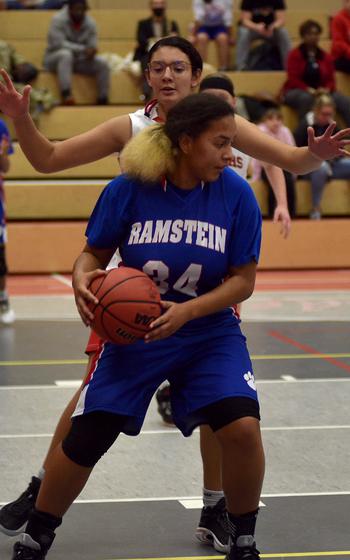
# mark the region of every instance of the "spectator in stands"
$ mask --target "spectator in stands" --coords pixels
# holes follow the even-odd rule
[[[9,132],[4,122],[0,118],[0,323],[5,324],[10,324],[14,322],[15,318],[15,313],[10,307],[8,295],[6,290],[7,268],[5,248],[6,242],[6,232],[5,209],[4,199],[3,178],[4,174],[8,172],[10,165],[9,158],[8,156],[13,153],[13,148],[12,146]]]
[[[150,17],[139,21],[137,25],[137,44],[134,55],[134,60],[140,62],[143,77],[142,90],[145,100],[149,99],[151,95],[151,89],[144,75],[148,61],[148,52],[149,50],[155,42],[163,37],[171,35],[179,35],[179,27],[176,21],[167,19],[166,12],[166,0],[150,0],[150,7],[151,13]]]
[[[325,93],[330,95],[333,99],[337,110],[344,120],[347,126],[350,126],[350,98],[337,91],[336,92],[335,71],[331,55],[319,47],[319,42],[322,31],[322,27],[317,21],[311,20],[307,20],[300,26],[299,33],[302,40],[301,44],[292,50],[289,54],[287,62],[287,80],[283,87],[282,96],[283,102],[297,111],[300,118],[313,108],[315,96]]]
[[[312,172],[307,175],[311,182],[312,204],[312,209],[309,218],[317,220],[321,218],[321,200],[326,183],[331,179],[343,179],[350,180],[350,158],[341,156],[331,161],[324,161],[318,169]],[[329,95],[323,94],[316,98],[313,111],[307,114],[299,125],[295,133],[295,138],[297,146],[306,146],[308,141],[308,133],[307,129],[311,126],[314,130],[316,135],[323,133],[329,125],[334,121],[335,113],[335,105],[333,99]],[[336,129],[335,132],[340,129]]]
[[[283,125],[283,119],[281,111],[276,108],[271,108],[265,112],[258,127],[265,133],[280,141],[295,147],[295,143],[293,135],[287,126]],[[273,188],[265,169],[259,160],[254,160],[253,167],[253,180],[262,179],[268,186],[268,214],[269,218],[273,218],[276,205],[276,200],[273,193]],[[283,171],[286,184],[288,209],[291,217],[294,218],[296,213],[295,194],[295,176],[291,173],[287,171]]]
[[[331,28],[332,46],[331,53],[333,57],[336,69],[342,72],[350,73],[350,0],[343,0],[343,9],[334,15],[331,21]]]
[[[71,89],[72,72],[75,72],[96,77],[98,94],[97,104],[104,105],[108,103],[108,97],[110,73],[107,62],[97,55],[97,40],[96,23],[86,12],[88,8],[86,0],[68,0],[67,4],[52,19],[48,34],[48,43],[44,58],[44,67],[49,71],[57,73],[63,104],[70,105],[75,103]]]
[[[10,44],[5,41],[0,40],[0,68],[4,68],[14,81],[16,90],[22,93],[26,84],[31,84],[32,88],[30,94],[30,112],[33,119],[37,119],[43,111],[48,111],[52,108],[57,105],[57,101],[51,92],[46,88],[33,87],[32,83],[38,75],[38,70],[33,64],[29,62],[13,48]]]
[[[45,10],[56,9],[60,9],[66,2],[66,0],[0,0],[0,9],[40,9]]]
[[[285,26],[285,11],[286,9],[284,0],[242,0],[240,22],[238,29],[236,52],[236,64],[237,70],[247,70],[251,43],[255,40],[259,39],[272,46],[277,47],[282,65],[285,69],[288,52],[290,49],[290,40]]]
[[[219,70],[227,70],[229,66],[229,49],[231,38],[232,14],[233,7],[232,0],[193,0],[193,12],[195,21],[192,31],[194,38],[194,43],[203,60],[207,62],[208,46],[210,40],[215,41],[217,48]]]

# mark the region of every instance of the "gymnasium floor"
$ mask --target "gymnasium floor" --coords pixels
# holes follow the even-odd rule
[[[257,542],[263,558],[350,559],[350,429],[349,408],[350,386],[350,271],[341,270],[330,272],[309,272],[259,273],[255,295],[243,307],[243,327],[252,354],[262,409],[262,425],[267,467],[257,531]],[[215,551],[196,542],[193,537],[201,506],[201,469],[198,448],[198,431],[185,440],[177,431],[162,424],[153,402],[141,434],[138,438],[122,437],[97,466],[86,488],[66,516],[48,558],[52,560],[111,560],[152,558],[201,559],[219,557]],[[68,276],[10,277],[9,289],[18,320],[13,327],[0,327],[0,505],[15,498],[26,486],[31,475],[37,473],[58,417],[82,377],[85,366],[83,352],[88,332],[77,319]],[[10,559],[13,540],[0,534],[0,560]]]

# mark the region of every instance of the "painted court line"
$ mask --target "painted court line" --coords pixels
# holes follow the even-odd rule
[[[313,356],[317,355],[324,360],[333,365],[350,373],[350,365],[346,364],[346,363],[334,358],[333,356],[325,355],[313,347],[306,344],[301,343],[296,340],[286,336],[278,331],[272,330],[268,332],[270,336],[279,340],[285,343],[293,346],[299,349],[304,351],[305,353]]]
[[[337,430],[346,430],[350,429],[350,425],[317,425],[315,426],[290,426],[262,427],[261,431],[265,432],[302,431],[314,431]],[[14,439],[49,438],[54,434],[42,433],[26,433],[22,434],[0,434],[0,440]],[[180,431],[176,428],[164,428],[166,429],[148,430],[141,430],[138,436],[171,434],[182,435]],[[193,432],[199,432],[198,427]]]
[[[279,559],[294,558],[330,558],[340,556],[346,556],[350,555],[350,551],[321,551],[319,552],[302,552],[280,553],[260,554],[261,558],[267,558],[265,559],[274,558]],[[221,555],[213,555],[209,556],[198,556],[176,557],[151,558],[147,558],[119,559],[107,559],[110,560],[213,560],[222,559],[225,557]]]
[[[337,358],[350,358],[350,353],[321,353],[314,349],[312,352],[304,354],[277,354],[255,355],[251,355],[251,359],[256,361],[271,360],[288,360],[311,359],[323,359],[327,360],[331,363],[340,367],[339,364],[346,367],[347,371],[350,371],[350,365],[349,365],[334,359]],[[42,366],[59,365],[87,365],[87,360],[83,358],[80,359],[66,359],[26,360],[14,360],[0,361],[0,366],[6,366],[10,367],[17,366],[37,366],[44,365]],[[270,334],[281,340],[281,337],[290,344],[297,345],[296,341],[288,342],[291,340],[278,333],[278,337],[271,333],[276,333],[276,331],[271,331]]]
[[[76,504],[97,504],[120,503],[133,503],[156,502],[163,502],[168,501],[173,502],[175,501],[180,503],[183,501],[203,500],[201,496],[164,496],[162,497],[153,497],[121,498],[91,499],[78,499],[73,502]],[[271,498],[287,498],[291,497],[295,498],[302,497],[320,497],[343,496],[350,496],[350,491],[339,491],[335,492],[321,492],[299,493],[284,493],[264,494],[260,495],[262,499]],[[8,502],[0,502],[0,506],[4,505]]]

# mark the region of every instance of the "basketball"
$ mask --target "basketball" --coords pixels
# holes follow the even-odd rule
[[[99,276],[92,281],[89,288],[99,300],[98,305],[90,304],[89,308],[95,316],[91,327],[102,339],[118,344],[126,345],[143,338],[148,331],[150,323],[161,315],[161,308],[159,291],[154,283],[146,274],[139,270],[126,267],[122,267],[109,270],[107,276]]]

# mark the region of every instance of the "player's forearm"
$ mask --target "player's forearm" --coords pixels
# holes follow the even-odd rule
[[[278,206],[283,206],[287,208],[287,195],[285,178],[283,172],[279,167],[273,166],[269,164],[264,164],[264,168],[270,185],[275,197],[277,207]]]
[[[181,305],[186,305],[190,321],[191,320],[215,313],[233,305],[241,302],[249,298],[253,293],[255,282],[256,263],[250,263],[248,275],[235,275],[229,278],[219,286],[213,290]]]
[[[13,120],[17,135],[18,140],[23,151],[26,157],[36,170],[45,173],[52,171],[50,167],[51,159],[53,155],[54,148],[53,144],[40,133],[36,127],[29,113],[25,113],[25,114]]]
[[[234,147],[256,159],[266,162],[296,174],[304,174],[319,168],[322,162],[322,160],[312,153],[308,147],[297,148],[281,142],[267,135],[263,132],[255,125],[242,117],[236,115],[237,133],[234,143]]]
[[[5,173],[6,173],[9,171],[10,165],[9,158],[7,155],[1,154],[0,155],[0,172]]]

